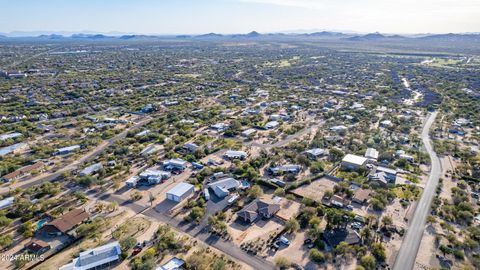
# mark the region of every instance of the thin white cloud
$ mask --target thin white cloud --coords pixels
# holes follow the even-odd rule
[[[328,27],[370,31],[407,32],[430,31],[440,32],[449,31],[458,31],[462,29],[469,31],[480,31],[480,20],[478,16],[480,12],[480,0],[229,0],[247,4],[257,4],[299,8],[312,14],[313,23]],[[301,18],[295,23],[301,23]]]

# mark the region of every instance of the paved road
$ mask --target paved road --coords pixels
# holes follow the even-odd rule
[[[430,114],[425,123],[421,134],[424,146],[430,157],[431,161],[431,169],[428,181],[422,194],[422,196],[417,206],[413,217],[410,222],[409,227],[398,254],[394,265],[393,270],[408,270],[413,269],[416,258],[426,224],[426,219],[429,214],[431,209],[431,205],[441,174],[441,166],[440,161],[431,144],[429,136],[429,130],[437,115],[437,112]]]
[[[223,240],[219,237],[204,231],[205,225],[198,225],[196,226],[191,223],[185,222],[171,217],[166,214],[161,212],[154,208],[136,203],[115,194],[105,194],[103,195],[94,196],[94,199],[110,202],[116,202],[120,205],[129,208],[136,213],[144,215],[155,219],[160,222],[167,224],[185,233],[198,240],[219,250],[235,259],[248,265],[256,270],[272,270],[276,269],[272,263],[260,257],[247,254],[247,253],[231,242]]]
[[[139,122],[113,137],[103,142],[78,159],[67,165],[61,169],[54,172],[39,176],[35,178],[22,182],[18,182],[13,186],[0,188],[0,194],[7,193],[10,189],[21,188],[26,188],[37,185],[54,180],[61,176],[64,172],[68,172],[73,170],[77,168],[81,165],[96,158],[99,154],[109,146],[113,144],[117,141],[125,138],[128,132],[133,129],[140,127],[150,122],[153,119],[149,118]]]
[[[323,121],[316,124],[306,127],[294,134],[290,135],[289,135],[284,139],[276,142],[272,144],[264,144],[256,142],[252,142],[246,143],[247,146],[251,146],[258,147],[263,149],[267,149],[275,147],[282,147],[288,144],[294,140],[299,138],[309,133],[316,128],[321,127],[324,123]]]

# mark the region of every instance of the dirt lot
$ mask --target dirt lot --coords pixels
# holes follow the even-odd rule
[[[300,209],[301,205],[300,203],[283,198],[280,203],[280,208],[279,212],[277,212],[276,216],[286,221],[287,220],[297,215]]]
[[[290,241],[290,245],[288,247],[282,246],[277,252],[273,253],[273,252],[268,254],[267,260],[274,262],[276,257],[285,257],[289,259],[292,263],[296,263],[302,265],[307,265],[310,261],[309,257],[308,259],[309,250],[304,244],[305,239],[308,238],[305,232],[300,232],[291,237],[288,237]]]
[[[424,232],[420,246],[415,263],[414,270],[427,270],[434,266],[439,264],[435,264],[435,255],[436,249],[434,245],[435,237],[435,228],[428,226]]]
[[[321,177],[323,178],[313,181],[311,184],[302,186],[292,191],[295,194],[300,196],[309,198],[317,201],[321,201],[324,195],[327,190],[333,191],[333,187],[337,184],[337,182],[331,179],[326,177]]]
[[[271,233],[272,233],[281,231],[284,226],[284,221],[276,217],[266,220],[262,219],[258,219],[254,222],[250,224],[245,224],[235,220],[237,219],[234,217],[228,227],[228,232],[232,237],[235,244],[239,245],[242,243],[251,241],[255,239],[261,238],[267,240]]]
[[[452,188],[457,186],[457,183],[450,177],[451,173],[446,173],[448,171],[452,172],[456,166],[456,163],[454,159],[449,156],[447,156],[445,157],[440,158],[442,169],[442,178],[444,179],[443,184],[442,193],[441,191],[440,198],[442,199],[446,199],[450,200],[452,198],[451,195],[451,190]],[[448,178],[444,175],[448,174]]]

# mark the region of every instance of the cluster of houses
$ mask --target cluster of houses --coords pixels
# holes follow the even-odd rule
[[[25,243],[24,250],[32,254],[40,255],[50,250],[58,250],[69,243],[76,238],[75,230],[77,226],[90,219],[90,215],[84,209],[76,208],[59,217],[54,219],[47,223],[39,225],[42,226],[37,230],[33,239],[26,244]],[[88,270],[92,268],[84,268]]]
[[[463,118],[458,118],[452,123],[448,130],[449,133],[458,135],[463,136],[465,135],[467,131],[466,132],[465,127],[468,127],[473,128],[473,122],[467,119]]]
[[[361,169],[369,169],[368,178],[369,181],[378,183],[381,186],[386,186],[389,184],[395,184],[398,172],[396,169],[394,169],[378,165],[377,161],[379,154],[377,150],[369,147],[366,151],[364,156],[361,156],[350,154],[345,155],[341,163],[341,169],[349,171],[357,171]]]
[[[75,229],[81,224],[87,222],[90,218],[90,214],[83,209],[75,208],[61,216],[50,221],[44,224],[37,230],[33,239],[24,245],[24,250],[32,254],[39,255],[49,252],[56,252],[76,238]],[[120,243],[115,241],[98,247],[80,252],[77,257],[73,258],[70,262],[60,267],[59,270],[79,270],[102,269],[115,267],[122,259],[122,253]],[[186,261],[174,257],[164,264],[155,268],[162,270],[176,270],[183,269],[182,267]]]

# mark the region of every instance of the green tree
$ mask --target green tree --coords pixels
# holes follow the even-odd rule
[[[367,270],[374,270],[376,266],[376,262],[374,257],[369,255],[365,255],[361,257],[360,262],[361,266],[362,266]]]
[[[13,242],[13,238],[11,234],[2,234],[4,235],[0,235],[0,247],[4,248],[10,246]]]
[[[189,215],[190,219],[198,222],[203,217],[205,213],[205,209],[201,207],[197,206],[193,207]]]
[[[285,229],[290,233],[298,231],[300,227],[299,223],[295,218],[291,218],[286,222]]]
[[[248,194],[248,196],[252,198],[258,198],[262,196],[263,195],[263,191],[259,185],[254,185],[249,189]]]
[[[130,236],[124,239],[123,239],[119,242],[121,247],[122,251],[127,251],[134,247],[135,246],[137,241],[136,240],[134,237]]]
[[[382,262],[385,261],[386,257],[386,254],[384,246],[380,243],[374,243],[371,245],[372,251],[371,249],[372,254],[377,260]]]
[[[322,252],[315,248],[314,248],[310,250],[309,254],[309,258],[313,261],[319,263],[321,263],[325,261],[325,256]]]
[[[280,269],[287,269],[291,265],[290,261],[286,258],[282,256],[277,256],[274,261],[276,266]]]
[[[24,223],[19,227],[19,232],[22,233],[23,236],[27,238],[32,237],[35,231],[35,225],[30,221],[28,221]]]
[[[226,268],[226,262],[222,259],[218,258],[220,259],[216,259],[212,267],[212,270],[225,270]]]

